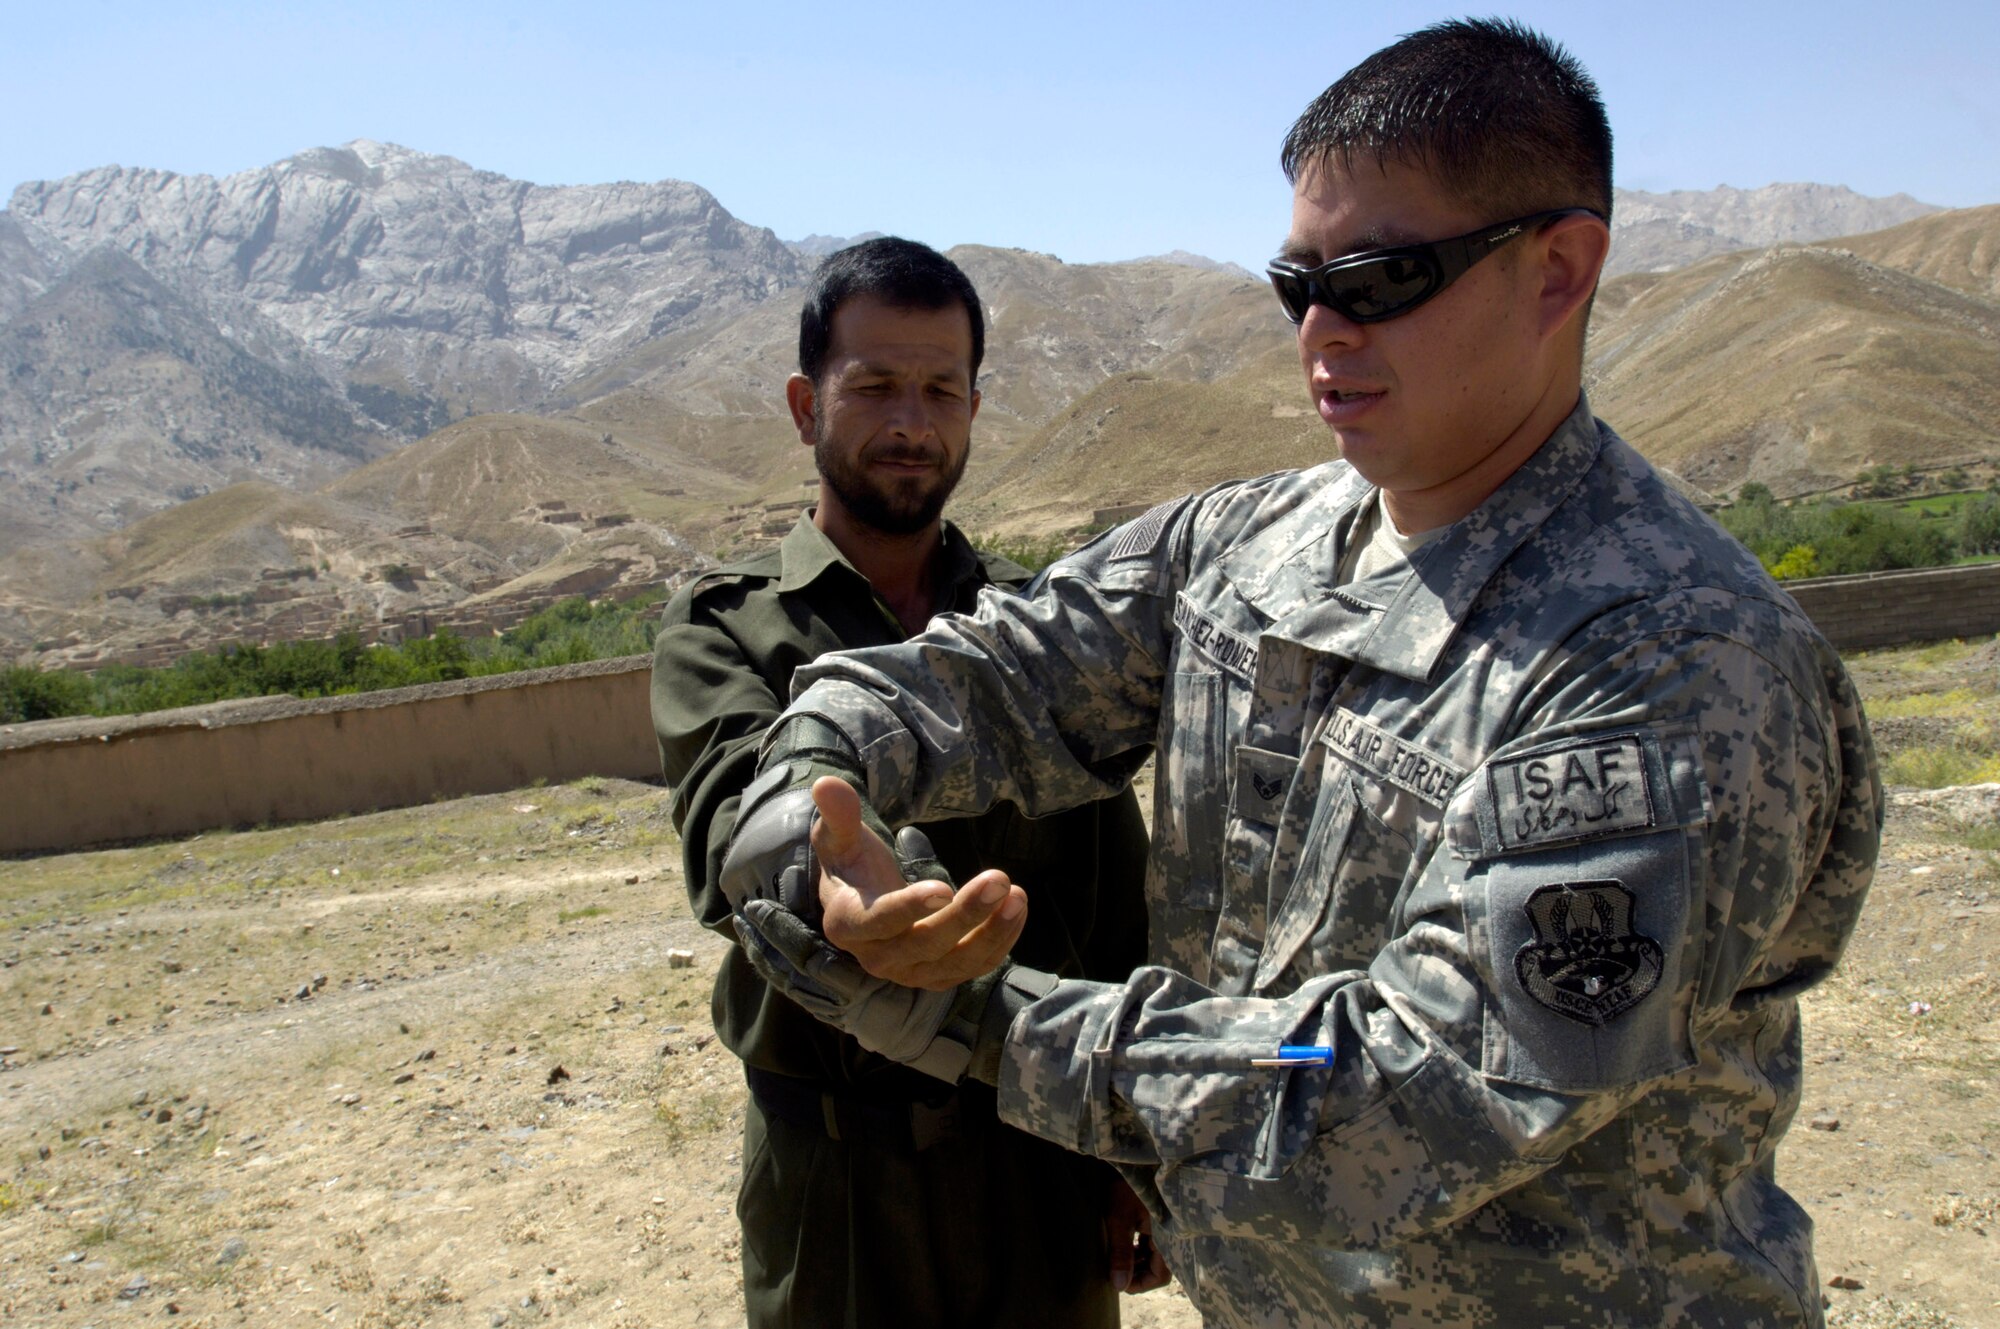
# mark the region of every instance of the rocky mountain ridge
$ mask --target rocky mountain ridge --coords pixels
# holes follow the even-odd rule
[[[387,631],[439,622],[498,625],[559,593],[630,594],[789,526],[802,504],[812,464],[784,413],[782,386],[796,342],[796,304],[772,299],[666,333],[570,387],[542,413],[495,413],[462,420],[307,492],[283,491],[249,477],[105,535],[0,554],[0,641],[46,644],[48,661],[156,660],[222,640],[302,635],[337,622]],[[1197,383],[1288,344],[1262,285],[1177,264],[1069,265],[1032,252],[968,246],[951,251],[987,299],[989,359],[971,482],[1006,460],[1012,445],[1077,396],[1128,364]]]
[[[360,141],[222,178],[112,168],[19,189],[0,222],[0,512],[0,642],[66,644],[46,659],[129,658],[241,636],[297,635],[330,623],[420,624],[463,610],[474,627],[566,590],[621,594],[783,530],[798,512],[812,473],[781,406],[796,328],[795,290],[837,236],[786,243],[729,215],[706,190],[677,182],[544,188],[395,146]],[[1711,272],[1638,273],[1606,283],[1593,338],[1594,403],[1721,489],[1750,475],[1795,492],[1910,440],[1926,455],[1985,446],[1989,344],[1981,311],[1999,292],[1985,220],[1921,230],[1928,218],[1885,233],[1863,258],[1896,274],[1782,255],[1766,277],[1736,279],[1743,253]],[[1324,432],[1299,398],[1295,352],[1261,279],[1182,251],[1120,264],[1071,264],[1026,250],[965,246],[953,251],[985,298],[990,328],[977,445],[959,506],[976,531],[1039,534],[1074,529],[1098,512],[1241,474],[1320,459]],[[1748,235],[1798,236],[1915,205],[1817,185],[1620,197],[1615,256],[1654,231],[1732,249]],[[1777,312],[1788,347],[1823,323],[1847,329],[1834,369],[1786,352],[1770,374],[1757,371]],[[1949,361],[1918,436],[1895,426],[1925,394],[1924,359]],[[1692,395],[1729,408],[1696,416],[1672,409]],[[1946,306],[1964,315],[1945,333],[1923,320]],[[1728,325],[1733,349],[1685,330]],[[1934,282],[1973,299],[1970,305],[1925,293]]]
[[[359,139],[223,178],[111,167],[18,188],[0,219],[0,333],[24,324],[60,284],[95,285],[89,300],[115,325],[144,324],[155,299],[98,254],[117,254],[171,295],[185,316],[153,345],[147,362],[178,378],[217,341],[292,384],[294,428],[217,408],[189,423],[128,380],[120,398],[176,421],[148,435],[105,436],[105,396],[34,372],[34,358],[1,352],[14,374],[0,381],[0,476],[48,472],[0,498],[0,550],[38,539],[110,530],[139,514],[254,474],[286,483],[327,467],[264,466],[261,458],[294,442],[354,464],[472,413],[537,409],[564,386],[659,336],[757,303],[799,282],[806,264],[767,230],[737,221],[705,189],[680,181],[544,188],[441,157]],[[121,503],[70,500],[115,454]],[[70,362],[83,375],[103,368],[88,356]]]
[[[698,185],[677,181],[550,187],[518,181],[446,157],[360,139],[340,147],[311,150],[260,169],[220,178],[113,167],[19,187],[7,210],[18,226],[41,232],[76,254],[109,243],[168,280],[245,302],[357,382],[470,412],[528,406],[594,362],[722,308],[762,299],[801,276],[799,259],[768,230],[740,222]],[[448,370],[468,379],[461,401],[440,381]],[[413,415],[407,408],[375,418],[392,426]]]
[[[1749,190],[1722,185],[1707,191],[1684,190],[1660,193],[1615,188],[1612,220],[1613,242],[1605,276],[1678,269],[1721,253],[1789,243],[1806,243],[1883,229],[1943,210],[1900,193],[1886,197],[1863,196],[1845,187],[1810,183],[1779,183]]]

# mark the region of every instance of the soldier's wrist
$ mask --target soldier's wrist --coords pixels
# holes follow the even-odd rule
[[[860,798],[862,823],[886,844],[895,845],[896,839],[889,825],[869,800],[866,775],[858,750],[842,730],[817,714],[805,713],[780,717],[764,740],[760,774],[753,788],[775,770],[783,770],[779,788],[808,788],[825,775],[839,778],[855,789]]]
[[[966,1013],[969,1019],[977,1022],[971,1033],[971,1053],[964,1077],[997,1087],[1008,1032],[1019,1013],[1054,989],[1059,982],[1058,976],[1024,966],[1010,964],[966,986],[968,990],[978,986],[977,1005]]]
[[[857,748],[844,732],[821,716],[804,713],[781,716],[766,734],[760,752],[760,767],[764,772],[780,765],[795,772],[813,771],[806,781],[828,774],[839,776],[865,792],[865,771]]]

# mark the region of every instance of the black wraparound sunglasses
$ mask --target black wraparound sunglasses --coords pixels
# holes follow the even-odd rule
[[[1374,250],[1343,256],[1312,268],[1277,259],[1266,270],[1287,317],[1294,324],[1301,323],[1312,305],[1324,305],[1357,324],[1384,321],[1409,312],[1445,289],[1472,266],[1516,236],[1568,215],[1598,215],[1590,208],[1563,208],[1509,220],[1450,239]]]

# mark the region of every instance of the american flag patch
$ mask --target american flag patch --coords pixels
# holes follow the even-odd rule
[[[1148,510],[1126,527],[1110,551],[1108,557],[1115,560],[1144,555],[1152,552],[1173,515],[1188,499],[1184,497],[1163,502]]]

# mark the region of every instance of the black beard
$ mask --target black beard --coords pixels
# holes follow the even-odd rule
[[[913,485],[890,488],[872,482],[858,466],[850,465],[845,456],[829,446],[822,421],[815,420],[815,466],[823,481],[853,518],[865,526],[888,535],[905,536],[920,533],[935,523],[964,472],[970,449],[962,452],[955,467],[940,475],[937,482],[917,492]]]

